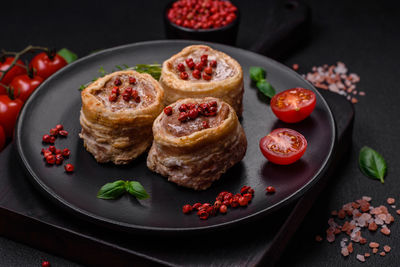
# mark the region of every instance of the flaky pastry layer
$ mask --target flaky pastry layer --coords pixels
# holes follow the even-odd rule
[[[152,125],[154,120],[163,109],[163,101],[164,93],[157,81],[147,74],[143,74],[133,71],[119,71],[100,78],[83,90],[81,94],[82,102],[82,106],[80,118],[80,122],[82,129],[80,136],[83,139],[85,148],[95,157],[97,161],[102,163],[111,161],[116,164],[126,164],[138,157],[141,154],[151,145],[152,137]],[[148,103],[142,107],[140,103],[136,108],[124,108],[117,110],[113,110],[105,105],[96,95],[99,91],[104,89],[105,84],[114,76],[129,75],[135,77],[139,85],[142,82],[150,83],[155,92],[154,102]]]
[[[239,117],[243,112],[242,101],[244,91],[243,76],[243,72],[241,66],[236,60],[224,53],[213,49],[211,47],[203,45],[193,45],[185,48],[180,52],[170,58],[163,63],[160,83],[165,92],[165,104],[168,105],[180,99],[189,98],[215,97],[220,98],[232,106]],[[229,76],[221,80],[212,80],[208,81],[202,80],[182,80],[174,69],[176,61],[186,57],[199,50],[203,50],[207,54],[215,56],[217,60],[222,60],[232,69],[232,75]]]
[[[168,180],[182,186],[198,190],[204,190],[211,186],[212,182],[219,179],[221,175],[238,162],[244,157],[247,147],[247,140],[243,129],[233,108],[219,99],[210,97],[201,99],[186,99],[178,101],[170,106],[180,105],[183,103],[199,103],[203,101],[209,101],[216,100],[220,106],[222,102],[229,106],[229,113],[227,117],[219,126],[198,131],[186,136],[177,137],[167,133],[160,122],[165,113],[161,113],[154,122],[153,129],[154,140],[147,159],[147,166],[152,170],[164,176],[168,177]]]

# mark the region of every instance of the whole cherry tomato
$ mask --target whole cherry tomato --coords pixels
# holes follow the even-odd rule
[[[23,105],[23,102],[19,99],[12,99],[7,95],[0,95],[0,124],[3,128],[7,137],[11,137],[13,134],[15,123],[18,116],[19,112]]]
[[[4,130],[2,126],[0,124],[0,150],[1,152],[4,147],[6,142],[6,138]]]
[[[46,52],[42,52],[42,53],[37,54],[31,61],[29,66],[32,68],[32,67],[36,70],[36,74],[44,79],[46,79],[54,73],[60,69],[67,65],[67,61],[62,57],[55,53],[53,57],[49,57],[49,56]]]
[[[271,100],[270,106],[275,115],[281,120],[288,123],[293,123],[298,122],[304,119],[310,115],[314,109],[316,104],[316,98],[315,93],[310,90],[302,88],[292,88],[279,93],[274,96]]]
[[[279,128],[274,130],[269,134],[261,139],[259,144],[262,154],[270,161],[276,164],[285,165],[293,163],[301,158],[305,152],[307,147],[307,142],[304,136],[296,131],[286,128]]]
[[[43,82],[43,78],[39,76],[35,75],[36,76],[30,76],[26,74],[22,75],[20,75],[15,77],[9,85],[12,91],[14,96],[19,99],[23,102],[25,102],[34,90]]]
[[[7,85],[12,81],[14,77],[26,73],[26,68],[21,66],[25,65],[24,64],[21,60],[18,60],[17,63],[19,65],[16,65],[9,71],[7,73],[4,77],[4,78],[0,80],[0,83]],[[14,57],[7,57],[4,62],[0,62],[0,70],[4,71],[8,69],[11,65],[14,59]],[[0,94],[7,94],[7,92],[6,88],[0,85]]]

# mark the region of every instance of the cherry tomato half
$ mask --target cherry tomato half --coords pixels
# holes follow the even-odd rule
[[[310,115],[314,109],[316,102],[316,98],[315,93],[310,90],[302,88],[292,88],[279,93],[274,96],[271,100],[270,106],[275,115],[281,120],[288,123],[295,123],[300,121],[304,119]]]
[[[5,133],[2,126],[0,124],[0,150],[1,152],[4,147],[6,142],[6,138]]]
[[[54,73],[60,69],[67,65],[67,63],[65,59],[57,54],[51,59],[48,55],[47,53],[43,52],[38,54],[31,60],[31,61],[29,66],[34,68],[36,72],[36,74],[44,79],[46,79]]]
[[[296,131],[286,128],[279,128],[274,130],[269,134],[260,140],[260,149],[263,155],[270,161],[276,164],[285,165],[293,163],[301,158],[305,152],[307,147],[307,142],[304,136]]]
[[[19,65],[15,65],[10,71],[9,70],[5,76],[0,82],[6,85],[10,85],[9,84],[13,79],[15,77],[19,75],[27,73],[26,72],[26,68],[21,66],[25,65],[24,64],[21,60],[18,60],[17,63]],[[4,62],[0,62],[0,70],[4,71],[8,69],[11,65],[14,59],[14,57],[7,57]],[[3,94],[7,94],[6,88],[0,85],[0,95]]]
[[[25,102],[34,90],[41,84],[43,80],[44,79],[39,76],[35,75],[37,76],[30,77],[27,74],[21,75],[15,77],[10,84],[10,88],[12,88],[14,96],[24,102]]]
[[[23,105],[22,101],[18,99],[13,99],[15,100],[10,99],[8,95],[0,95],[0,124],[3,128],[7,137],[11,137],[13,135],[15,123],[18,116],[19,112]]]

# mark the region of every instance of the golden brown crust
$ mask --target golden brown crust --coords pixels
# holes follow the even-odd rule
[[[82,128],[80,136],[84,141],[85,148],[95,157],[98,162],[106,162],[111,161],[117,164],[124,164],[128,163],[145,151],[152,141],[151,129],[153,121],[163,109],[163,99],[164,95],[163,90],[155,80],[149,74],[141,74],[134,71],[118,71],[103,77],[97,80],[82,91],[82,106],[80,120]],[[96,96],[100,90],[104,90],[104,86],[111,78],[121,75],[128,75],[136,78],[138,86],[144,82],[149,83],[154,90],[154,99],[150,102],[141,102],[134,108],[123,108],[114,110],[108,106],[100,99]],[[142,99],[146,96],[142,95]]]
[[[223,103],[229,107],[229,113],[225,120],[216,127],[201,130],[186,136],[177,137],[164,130],[160,122],[165,114],[161,113],[154,122],[153,127],[154,140],[147,159],[147,165],[150,169],[167,177],[169,181],[175,182],[179,185],[199,190],[204,190],[211,186],[212,182],[219,179],[221,175],[238,162],[244,157],[247,146],[247,140],[243,129],[239,122],[236,114],[233,108],[226,103],[219,99],[210,97],[201,99],[188,99],[180,100],[170,106],[180,105],[183,103],[198,103],[206,101],[217,101],[220,105]]]
[[[193,45],[185,48],[180,52],[164,62],[162,67],[162,71],[160,79],[160,83],[165,92],[165,104],[168,105],[180,99],[189,98],[215,97],[220,98],[232,106],[235,110],[238,116],[241,116],[243,108],[242,107],[242,101],[244,90],[242,68],[238,62],[226,54],[204,45]],[[208,54],[216,58],[228,66],[232,72],[229,76],[219,80],[203,81],[205,80],[181,80],[174,68],[177,61],[180,61],[198,50],[203,50]]]

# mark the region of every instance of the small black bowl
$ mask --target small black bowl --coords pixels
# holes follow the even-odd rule
[[[197,29],[197,30],[176,25],[169,20],[167,14],[172,5],[176,1],[171,1],[164,10],[164,20],[166,35],[168,39],[174,39],[197,40],[206,41],[226,44],[231,45],[235,45],[237,36],[240,18],[239,8],[236,12],[237,17],[234,21],[227,25],[219,28],[207,29]]]

